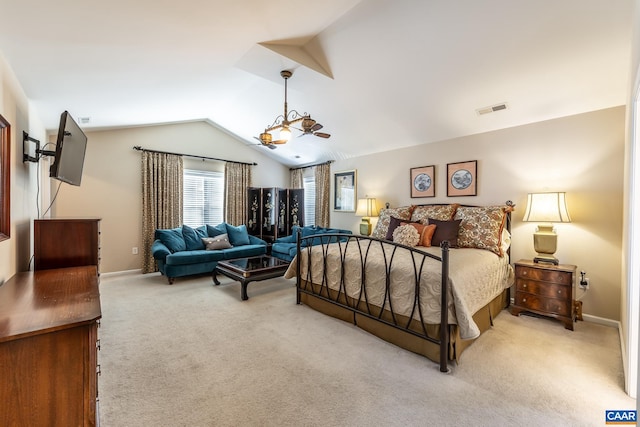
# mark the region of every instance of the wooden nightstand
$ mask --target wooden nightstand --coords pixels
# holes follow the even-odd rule
[[[538,263],[528,260],[521,260],[515,263],[515,282],[516,288],[514,304],[511,309],[512,315],[518,315],[522,312],[526,311],[555,318],[563,322],[566,328],[572,330],[575,317],[575,308],[574,304],[575,294],[575,283],[576,265],[554,265]]]

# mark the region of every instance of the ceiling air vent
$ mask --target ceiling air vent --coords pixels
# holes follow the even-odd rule
[[[495,105],[478,109],[476,111],[478,115],[482,115],[495,112],[498,111],[507,109],[507,104],[505,103],[501,103]]]
[[[80,123],[81,124],[88,124],[90,121],[90,117],[79,117],[78,120]]]

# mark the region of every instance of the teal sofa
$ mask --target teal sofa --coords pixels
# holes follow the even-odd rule
[[[238,226],[222,223],[216,226],[206,225],[196,228],[192,228],[186,225],[172,229],[155,229],[155,240],[152,245],[151,252],[157,263],[159,271],[168,278],[169,284],[173,284],[175,278],[195,274],[212,273],[220,260],[259,256],[267,253],[267,243],[262,239],[249,235],[245,225]]]
[[[322,243],[330,243],[339,241],[346,241],[349,237],[339,237],[324,238],[320,237],[325,234],[352,234],[351,230],[327,228],[312,226],[308,226],[302,227],[294,226],[292,229],[292,235],[276,239],[272,245],[271,255],[286,261],[292,261],[297,252],[297,235],[299,230],[302,237],[320,236],[317,238],[301,241],[301,246],[305,248],[308,244],[315,245]]]

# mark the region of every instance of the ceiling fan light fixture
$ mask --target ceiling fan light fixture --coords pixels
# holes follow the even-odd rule
[[[285,127],[281,128],[279,136],[280,136],[280,140],[289,141],[291,138],[292,133],[288,126],[283,126]]]
[[[302,128],[304,132],[310,132],[312,131],[312,127],[316,124],[316,121],[309,116],[307,116],[303,118],[302,123]]]
[[[260,134],[260,139],[263,144],[267,145],[272,143],[272,136],[271,134],[267,132],[264,132]]]
[[[284,89],[284,113],[278,116],[271,125],[266,128],[264,132],[260,134],[260,141],[271,148],[271,144],[285,144],[292,139],[291,125],[295,125],[293,129],[301,130],[304,135],[314,135],[323,138],[329,138],[331,134],[315,132],[323,127],[323,126],[310,117],[309,113],[300,114],[297,110],[288,110],[287,97],[287,81],[292,75],[292,71],[288,70],[282,70],[281,75],[285,82]],[[271,132],[279,129],[279,139],[273,142]],[[301,126],[301,129],[296,126]]]

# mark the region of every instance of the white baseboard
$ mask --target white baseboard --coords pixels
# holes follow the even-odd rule
[[[120,276],[134,274],[141,274],[143,270],[139,269],[135,269],[133,270],[129,270],[113,272],[104,273],[100,273],[100,276],[104,278]]]
[[[618,321],[610,319],[600,317],[583,313],[583,320],[585,321],[615,328],[621,331],[621,323]]]

